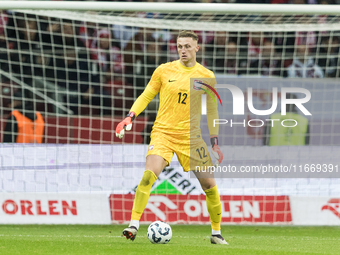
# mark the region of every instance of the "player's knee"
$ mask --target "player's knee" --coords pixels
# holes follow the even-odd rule
[[[215,185],[211,184],[207,184],[203,186],[202,185],[202,189],[205,191],[212,189]]]
[[[201,186],[204,192],[212,192],[215,190],[213,189],[216,185],[216,183],[214,182],[203,182],[205,183],[201,183]]]
[[[147,186],[152,185],[157,178],[153,172],[149,170],[146,170],[143,175],[142,180],[141,178],[140,185],[143,186]]]

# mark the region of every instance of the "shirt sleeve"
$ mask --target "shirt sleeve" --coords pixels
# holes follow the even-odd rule
[[[218,100],[215,94],[216,93],[212,93],[213,97],[214,95],[215,101],[211,96],[207,95],[206,106],[207,104],[207,119],[210,136],[218,136],[219,132],[219,125],[215,125],[215,128],[214,125],[214,119],[219,119],[218,110],[218,108],[216,102],[218,102]],[[216,82],[216,80],[214,76],[213,83],[213,84],[210,85],[214,88],[215,88]]]
[[[148,84],[147,87],[150,87],[154,92],[159,93],[162,84],[161,79],[163,77],[161,77],[163,69],[164,64],[156,68],[151,78],[151,79]]]
[[[132,107],[129,112],[134,112],[137,117],[147,106],[154,97],[159,93],[161,85],[161,80],[162,66],[159,66],[154,72],[152,76],[150,81],[143,92],[137,99],[132,106]]]

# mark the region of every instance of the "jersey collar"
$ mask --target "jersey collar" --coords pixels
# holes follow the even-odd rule
[[[183,66],[180,62],[180,60],[177,60],[177,65],[183,70],[187,71],[191,71],[197,68],[198,67],[198,63],[196,61],[196,63],[193,67],[189,67]]]

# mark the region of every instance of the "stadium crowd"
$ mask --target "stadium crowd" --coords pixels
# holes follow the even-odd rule
[[[15,12],[1,11],[0,16],[0,68],[2,72],[0,80],[2,84],[11,84],[10,92],[15,99],[36,97],[30,89],[23,89],[19,81],[29,86],[49,92],[56,99],[61,101],[76,114],[90,114],[119,115],[124,114],[123,109],[128,109],[134,100],[143,90],[154,70],[160,64],[177,59],[176,30],[160,30],[68,20]],[[199,36],[200,51],[198,53],[198,61],[216,73],[235,76],[244,75],[315,78],[339,78],[338,62],[339,56],[339,35],[338,31],[326,32],[255,32],[195,31]],[[3,107],[12,106],[16,100],[9,101],[9,97],[3,97]],[[142,17],[154,17],[157,13],[137,13]],[[42,107],[46,107],[46,102],[35,100]],[[48,105],[46,111],[57,111]],[[323,22],[326,17],[320,15],[319,22]],[[290,1],[272,1],[271,2],[290,2]],[[251,1],[233,1],[237,2],[253,2]],[[11,76],[19,80],[14,81]]]

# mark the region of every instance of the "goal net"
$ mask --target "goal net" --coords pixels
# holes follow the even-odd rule
[[[0,13],[1,157],[0,185],[3,223],[28,223],[19,217],[32,214],[37,216],[59,214],[61,223],[121,223],[129,221],[135,190],[142,175],[153,123],[156,118],[159,100],[158,95],[134,122],[133,129],[121,140],[114,135],[114,128],[127,114],[134,101],[143,91],[157,65],[178,59],[176,39],[179,30],[194,30],[198,35],[200,48],[197,54],[197,61],[214,72],[217,80],[216,90],[224,104],[219,105],[220,131],[219,142],[225,157],[221,166],[247,170],[243,176],[230,172],[217,175],[216,181],[222,200],[222,221],[226,223],[340,224],[336,215],[340,188],[338,150],[340,144],[339,57],[340,21],[336,7],[327,9],[319,6],[299,6],[288,9],[279,5],[263,5],[263,10],[257,5],[216,5],[214,11],[204,5],[191,4],[177,5],[138,5],[135,9],[123,11],[112,3],[100,3],[96,6],[85,3],[47,3],[42,7],[2,7]],[[169,167],[165,168],[152,188],[152,194],[142,219],[143,223],[159,219],[165,221],[191,223],[209,223],[204,194],[197,180],[183,171],[175,155]],[[272,108],[274,93],[279,100],[274,114],[283,110],[280,104],[285,88],[301,100],[306,94],[299,92],[293,93],[295,87],[310,92],[312,98],[302,105],[312,114],[306,117],[299,107],[296,114],[306,119],[305,132],[298,136],[299,146],[270,142],[268,122],[269,114],[262,116],[250,108],[248,98],[252,98],[253,108],[263,111]],[[16,143],[19,136],[14,110],[29,118],[38,110],[44,119],[44,135],[41,143]],[[234,116],[232,92],[222,85],[237,86],[244,95],[244,113]],[[66,216],[77,217],[82,209],[94,213],[85,220],[73,221]],[[202,133],[209,133],[205,115],[202,111]],[[95,211],[106,207],[108,212],[98,218]],[[310,219],[302,216],[309,211],[314,211]],[[90,205],[82,196],[89,196]],[[19,218],[9,218],[13,213]],[[294,132],[288,128],[285,132]]]

